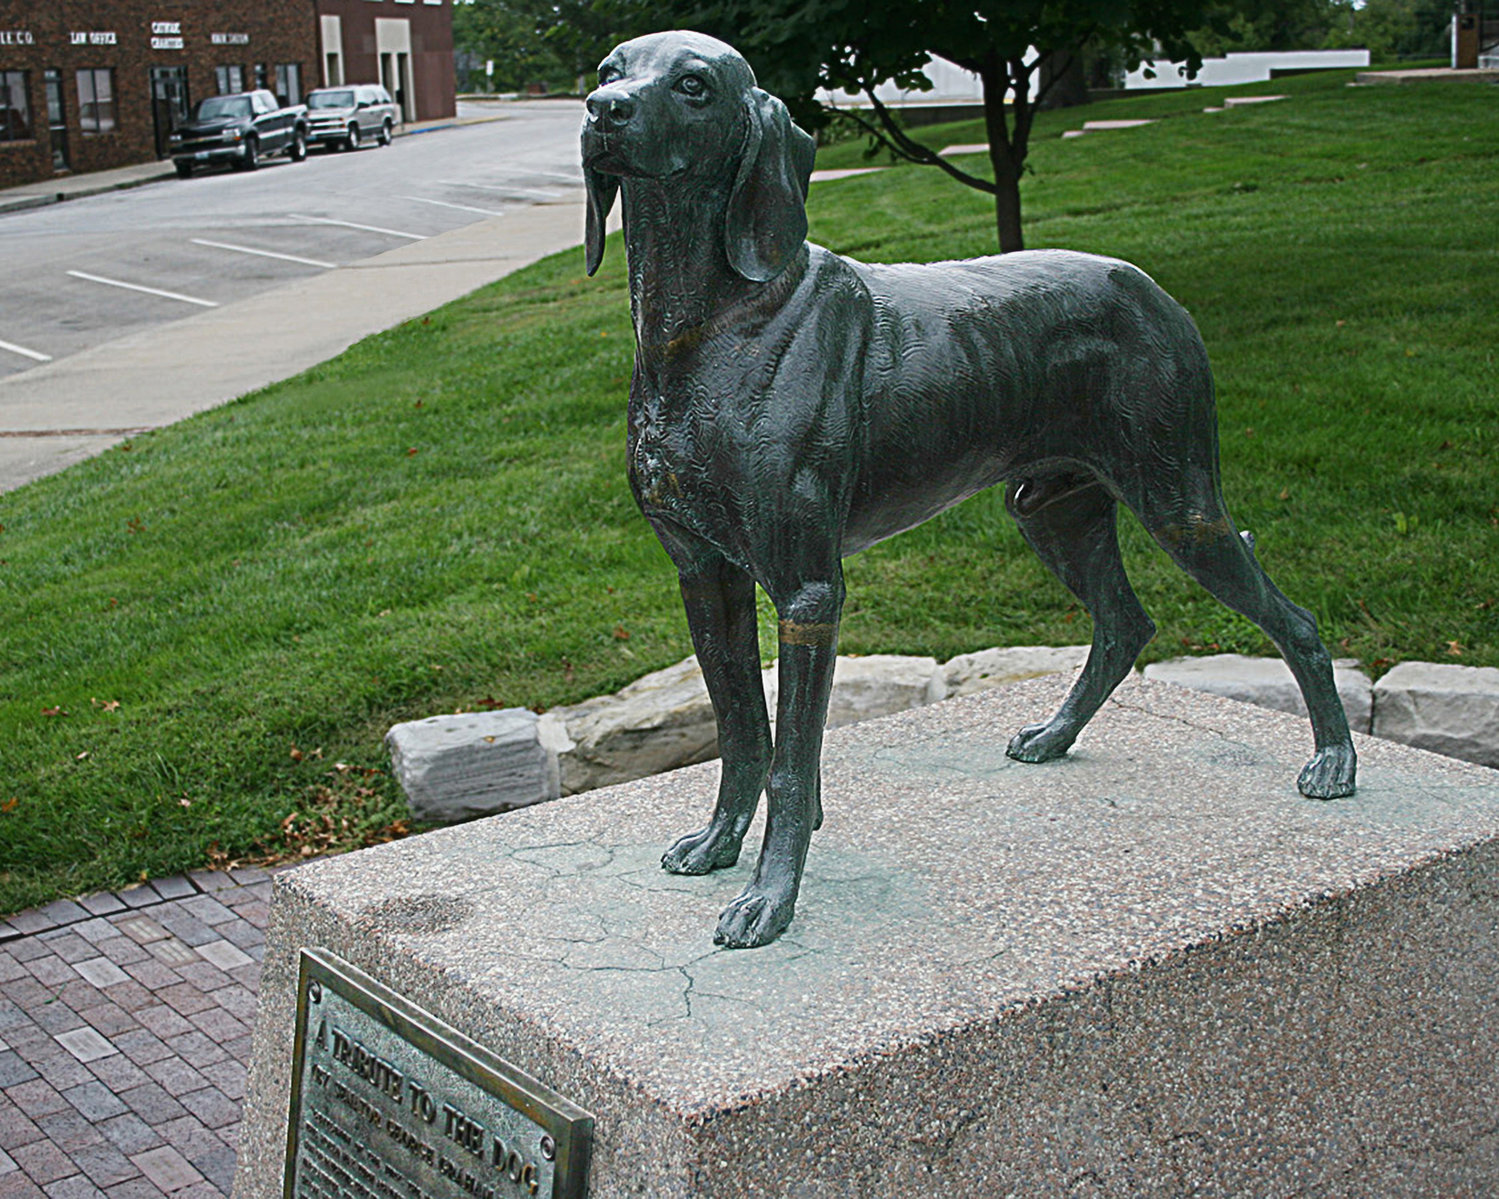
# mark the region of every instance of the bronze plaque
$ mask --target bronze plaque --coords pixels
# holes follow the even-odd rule
[[[347,963],[322,950],[302,950],[300,962],[296,1032],[284,1189],[285,1199],[584,1199],[594,1118],[579,1107]]]

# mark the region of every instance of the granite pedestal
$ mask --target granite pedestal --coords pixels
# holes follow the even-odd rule
[[[1359,794],[1330,804],[1303,799],[1294,785],[1311,740],[1304,720],[1163,684],[1126,682],[1062,762],[1030,767],[1004,757],[1009,734],[1056,707],[1067,680],[1049,677],[831,732],[823,766],[826,824],[814,840],[794,926],[769,949],[716,951],[711,939],[718,914],[749,877],[758,824],[737,867],[704,878],[669,877],[657,865],[664,846],[707,819],[719,767],[713,762],[310,865],[277,879],[235,1199],[274,1199],[281,1187],[297,950],[314,945],[342,957],[594,1114],[592,1197],[1134,1195],[1480,1195],[1499,1191],[1499,774],[1362,736]]]

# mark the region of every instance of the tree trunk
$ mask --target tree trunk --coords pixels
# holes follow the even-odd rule
[[[1011,90],[1011,78],[1002,66],[981,72],[984,95],[985,120],[990,160],[996,186],[995,197],[996,222],[1000,252],[1005,253],[1024,249],[1019,184],[1024,158],[1024,141],[1018,137],[1012,140],[1005,105],[1006,94]],[[1017,126],[1025,113],[1024,94],[1016,90],[1023,103],[1017,111]]]
[[[1019,189],[1019,172],[1010,166],[1008,155],[994,155],[991,141],[991,161],[994,167],[997,189],[995,193],[995,211],[1000,253],[1006,253],[1024,249],[1021,219],[1021,203]]]

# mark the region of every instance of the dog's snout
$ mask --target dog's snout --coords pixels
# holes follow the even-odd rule
[[[621,92],[602,88],[592,93],[586,100],[586,108],[591,120],[604,129],[618,128],[626,124],[635,112],[636,104],[633,98]]]

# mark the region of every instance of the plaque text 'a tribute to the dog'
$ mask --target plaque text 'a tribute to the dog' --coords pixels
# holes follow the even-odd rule
[[[587,1172],[593,1118],[574,1105],[355,968],[320,950],[302,952],[286,1171],[287,1199],[582,1199]]]

